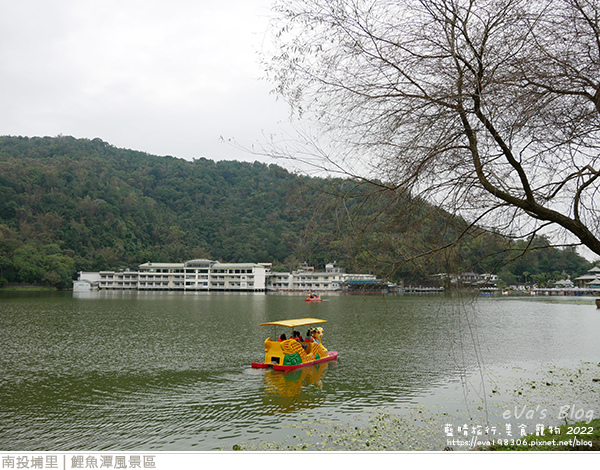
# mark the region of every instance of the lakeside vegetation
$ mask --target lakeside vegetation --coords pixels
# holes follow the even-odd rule
[[[373,272],[392,281],[428,282],[431,273],[453,271],[497,272],[506,284],[531,281],[541,284],[584,274],[591,265],[572,248],[549,248],[547,239],[513,240],[469,226],[465,221],[411,197],[378,192],[376,187],[351,180],[311,177],[291,173],[276,165],[230,161],[215,162],[201,157],[192,161],[117,148],[101,140],[76,139],[72,137],[3,137],[0,143],[0,286],[23,284],[69,288],[76,272],[135,268],[143,262],[177,262],[197,258],[209,258],[227,262],[273,262],[275,270],[293,270],[303,261],[319,268],[334,260],[352,272]]]
[[[445,430],[449,423],[454,429],[464,423],[464,419],[451,410],[417,402],[408,402],[394,411],[374,409],[349,425],[325,419],[317,420],[300,417],[298,425],[291,428],[287,439],[271,442],[262,440],[241,442],[226,450],[243,451],[432,451],[484,452],[489,451],[600,451],[600,422],[596,408],[600,367],[600,363],[582,362],[565,367],[547,364],[532,371],[509,366],[500,382],[497,374],[484,374],[487,387],[479,388],[487,390],[485,401],[479,392],[470,404],[470,423],[476,426],[487,421],[497,431],[476,436],[479,444],[472,442],[473,432],[469,429],[468,436],[462,439],[455,433],[449,438]],[[585,417],[581,418],[567,410],[562,418],[557,411],[565,404],[575,404],[579,410],[585,408]],[[534,416],[525,435],[521,435],[518,425],[521,418],[525,418],[525,409]],[[477,378],[468,385],[466,380],[462,386],[482,387]],[[505,428],[506,423],[513,424],[515,432],[506,435]],[[506,410],[518,410],[509,418],[505,417]]]
[[[397,451],[398,449],[424,451],[421,446],[430,451],[498,451],[503,452],[526,451],[600,451],[600,419],[579,422],[553,427],[555,434],[540,436],[532,434],[516,439],[508,439],[506,445],[481,446],[474,449],[447,448],[429,449],[427,443],[429,429],[423,430],[418,426],[390,414],[380,413],[367,423],[359,426],[327,425],[319,427],[317,422],[307,431],[307,436],[316,438],[318,444],[306,444],[300,432],[293,436],[297,442],[283,444],[274,442],[246,443],[234,445],[231,450],[238,451],[353,451]],[[414,412],[416,422],[423,419],[418,410]]]

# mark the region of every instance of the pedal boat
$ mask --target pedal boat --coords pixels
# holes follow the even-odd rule
[[[322,298],[320,296],[316,295],[311,295],[304,299],[305,301],[312,302],[318,302],[322,301]]]
[[[264,362],[252,362],[252,368],[271,368],[278,371],[289,371],[326,362],[332,361],[337,359],[338,355],[337,351],[329,351],[322,345],[323,327],[314,328],[312,333],[313,342],[300,342],[292,338],[281,341],[273,340],[269,337],[264,341],[265,353]],[[277,327],[297,328],[305,326],[326,323],[326,320],[311,318],[304,318],[300,319],[295,319],[263,323],[259,326],[265,326],[269,325]]]

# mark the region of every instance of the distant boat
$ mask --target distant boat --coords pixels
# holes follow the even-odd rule
[[[308,296],[303,300],[308,301],[322,301],[322,299],[319,295],[309,291]]]

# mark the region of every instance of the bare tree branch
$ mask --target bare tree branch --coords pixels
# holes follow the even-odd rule
[[[600,191],[600,14],[597,0],[303,0],[281,0],[277,3],[274,33],[277,54],[267,59],[267,70],[278,91],[301,116],[309,117],[322,134],[309,143],[324,168],[394,191],[401,189],[478,223],[517,233],[528,223],[538,221],[535,230],[551,224],[560,228],[600,255],[600,216],[594,201]],[[292,158],[303,159],[301,153],[281,152]],[[508,205],[516,210],[510,215],[504,210]]]

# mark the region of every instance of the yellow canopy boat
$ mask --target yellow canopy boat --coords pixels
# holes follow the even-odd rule
[[[294,332],[289,340],[285,334],[274,340],[269,337],[264,341],[265,351],[265,357],[263,362],[252,362],[252,368],[264,368],[271,367],[275,370],[281,370],[286,371],[330,361],[337,359],[338,353],[334,351],[329,351],[322,345],[323,327],[310,329],[310,336],[306,338],[302,337],[299,332]],[[278,326],[290,328],[326,323],[326,320],[314,318],[302,318],[262,323],[261,326]]]
[[[294,319],[262,323],[261,322],[260,326],[266,326],[270,325],[288,327],[292,328],[322,323],[326,323],[327,320],[318,319],[314,318],[304,318],[300,319]]]

